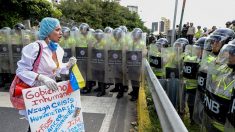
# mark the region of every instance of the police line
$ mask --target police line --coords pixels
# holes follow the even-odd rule
[[[162,130],[165,132],[170,132],[168,131],[174,132],[178,131],[182,132],[186,132],[188,131],[178,114],[175,109],[164,90],[160,83],[153,72],[147,60],[145,60],[145,75],[147,82],[147,84],[151,92],[155,107],[157,113],[161,124]]]

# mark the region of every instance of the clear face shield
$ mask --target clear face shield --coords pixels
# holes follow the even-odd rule
[[[94,36],[99,43],[104,37],[104,33],[100,32],[96,33],[94,33]]]
[[[143,34],[142,36],[142,31],[134,31],[132,34],[132,38],[134,42],[138,42],[142,40]]]
[[[68,38],[70,35],[70,31],[68,30],[63,31],[63,34],[62,34],[64,38]]]
[[[203,49],[199,46],[197,45],[193,45],[192,48],[192,56],[195,56],[200,59],[202,58]]]
[[[158,51],[161,52],[161,48],[163,48],[163,47],[162,43],[158,42],[155,43],[155,44],[157,48]]]
[[[122,39],[123,37],[123,32],[120,28],[120,30],[116,29],[118,30],[114,30],[113,32],[113,36],[116,41],[118,41]]]
[[[89,27],[85,25],[81,26],[79,30],[80,30],[81,34],[86,35],[87,35],[89,31]]]
[[[216,63],[219,64],[228,64],[229,60],[230,53],[230,49],[231,51],[233,47],[234,49],[235,47],[232,46],[228,44],[229,45],[224,45],[220,51],[218,57],[217,56]]]
[[[114,31],[113,30],[111,27],[106,27],[104,30],[105,33],[110,34]]]
[[[184,47],[182,43],[177,42],[176,41],[173,45],[174,50],[179,51],[183,51],[183,47]]]
[[[218,54],[223,45],[225,38],[225,37],[218,35],[213,35],[209,37],[205,42],[205,48],[203,48],[207,51],[211,51],[216,55]]]

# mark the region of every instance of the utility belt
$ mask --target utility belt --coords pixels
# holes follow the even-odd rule
[[[222,98],[207,90],[206,91],[206,92],[204,100],[204,108],[206,113],[209,117],[217,122],[222,123],[220,124],[225,124],[226,118],[225,114],[226,115],[227,115],[229,110],[229,105],[231,104],[231,100],[228,100],[224,98]]]

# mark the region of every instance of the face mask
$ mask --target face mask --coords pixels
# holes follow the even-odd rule
[[[57,49],[58,44],[56,42],[52,41],[50,41],[48,45],[49,49],[53,52],[55,52]]]

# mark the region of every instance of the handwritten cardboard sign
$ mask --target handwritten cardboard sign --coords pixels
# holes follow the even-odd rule
[[[31,131],[36,132],[42,132],[46,131],[51,132],[84,132],[84,124],[82,115],[80,95],[80,90],[75,91],[70,94],[66,95],[66,91],[68,87],[68,81],[66,81],[58,83],[58,90],[54,91],[53,90],[49,90],[46,86],[42,86],[23,90],[23,97],[25,101],[27,116],[28,114],[28,119],[31,129]]]

